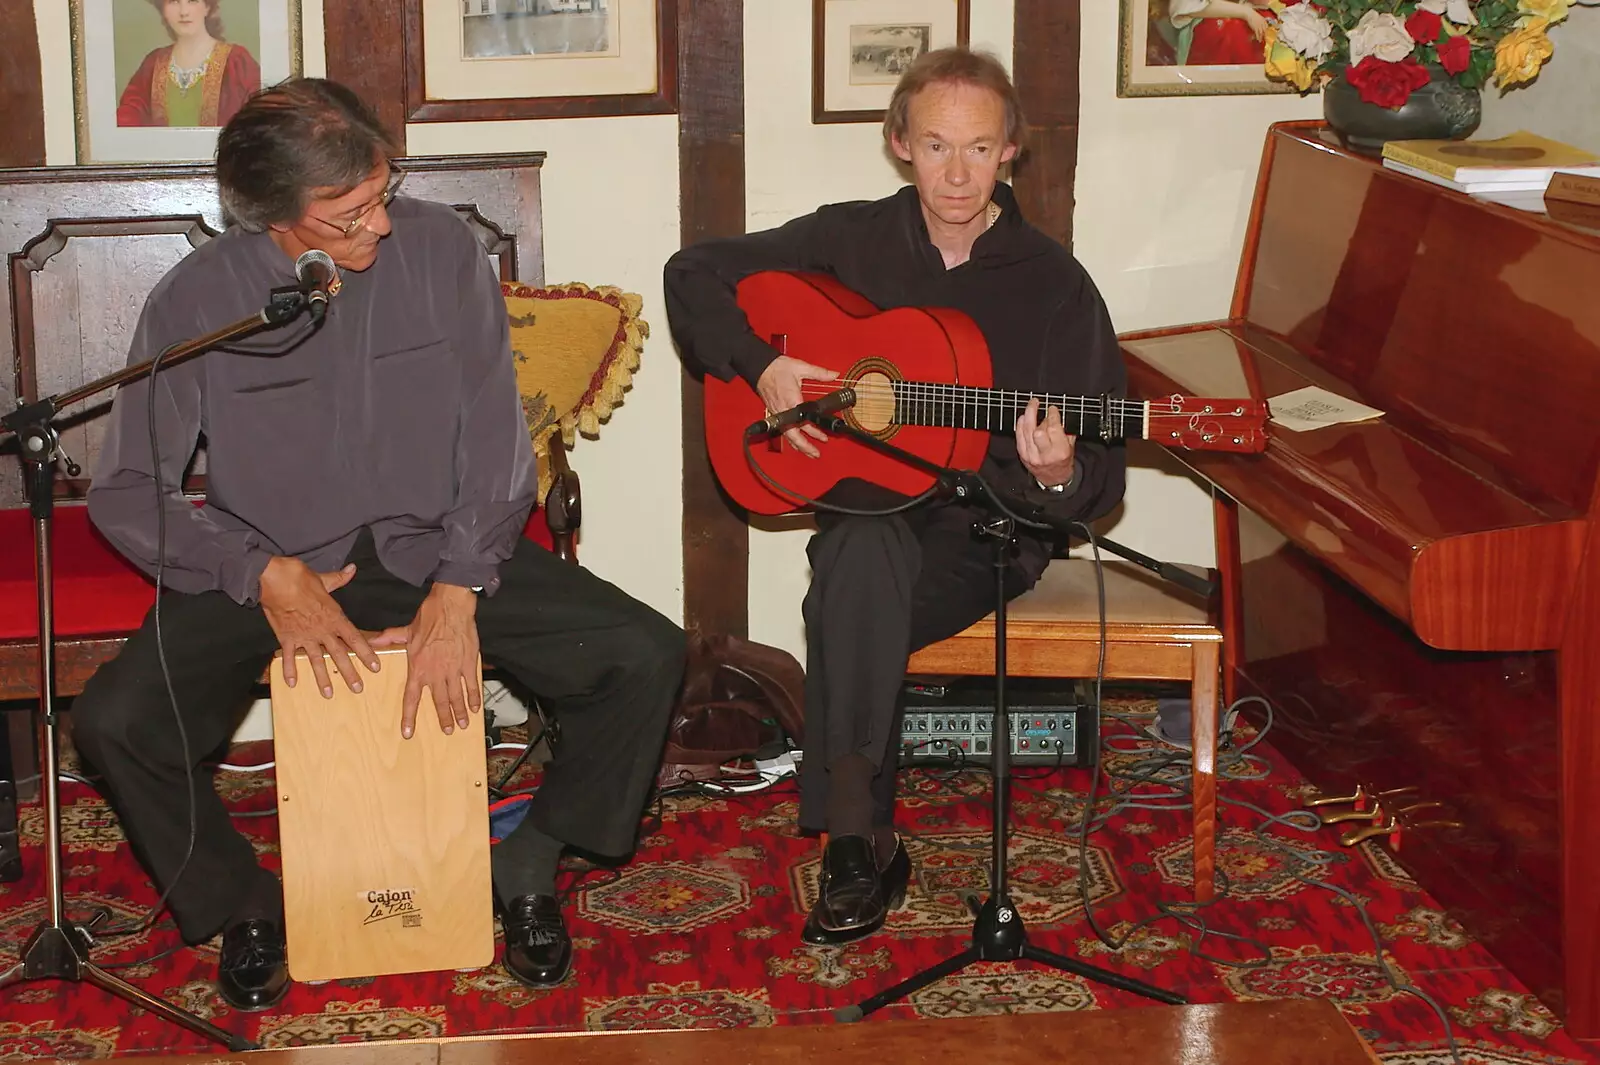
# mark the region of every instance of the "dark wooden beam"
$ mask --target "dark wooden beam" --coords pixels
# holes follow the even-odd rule
[[[390,0],[335,0],[324,5],[327,76],[351,89],[369,105],[397,143],[398,154],[406,155],[405,134],[406,109],[405,28],[399,16],[399,7]]]
[[[1071,248],[1080,105],[1079,70],[1081,35],[1080,0],[1015,0],[1013,73],[1031,129],[1030,146],[1015,168],[1014,185],[1024,214],[1032,224]]]
[[[680,233],[683,244],[745,233],[744,88],[743,0],[690,0],[679,5]],[[705,447],[701,383],[686,373],[682,390],[683,545],[685,621],[687,628],[744,636],[748,633],[748,529],[744,519],[724,497],[709,464]]]
[[[41,61],[32,0],[0,0],[0,117],[0,167],[41,167],[46,161]]]

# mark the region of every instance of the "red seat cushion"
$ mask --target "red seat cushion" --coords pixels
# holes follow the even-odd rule
[[[127,632],[139,627],[154,598],[154,583],[122,558],[93,527],[83,504],[59,505],[54,510],[52,547],[56,633],[64,637]],[[38,632],[34,564],[32,517],[26,509],[0,509],[0,639],[35,639]]]
[[[154,582],[126,561],[93,527],[83,504],[58,505],[54,510],[52,550],[55,602],[55,626],[58,637],[130,633],[140,626],[154,599]],[[38,631],[31,514],[25,509],[0,509],[0,640],[36,639]],[[523,535],[550,550],[554,544],[541,507],[532,512]]]

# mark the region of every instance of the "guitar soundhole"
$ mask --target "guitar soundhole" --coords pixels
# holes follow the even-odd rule
[[[893,435],[899,427],[895,420],[895,398],[892,385],[899,378],[885,359],[867,359],[847,376],[852,380],[857,396],[855,405],[846,414],[846,418],[861,430],[886,439]]]

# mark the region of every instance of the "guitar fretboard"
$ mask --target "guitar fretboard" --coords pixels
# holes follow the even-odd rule
[[[1137,439],[1147,436],[1147,403],[1141,400],[1025,392],[958,385],[899,381],[893,384],[896,422],[906,424],[983,430],[993,432],[1011,432],[1031,399],[1038,398],[1041,416],[1051,405],[1061,410],[1065,431],[1077,436]]]

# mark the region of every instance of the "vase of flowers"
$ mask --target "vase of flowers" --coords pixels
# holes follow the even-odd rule
[[[1306,92],[1322,86],[1326,121],[1354,148],[1376,152],[1386,140],[1418,138],[1464,138],[1476,129],[1481,113],[1480,89],[1491,82],[1503,90],[1533,80],[1554,50],[1546,30],[1567,17],[1570,0],[1270,0],[1272,17],[1263,39],[1266,74]]]

